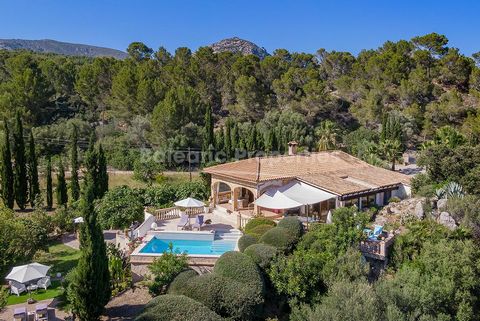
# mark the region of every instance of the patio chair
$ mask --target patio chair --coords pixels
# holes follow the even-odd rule
[[[204,215],[197,215],[195,219],[195,223],[193,224],[192,229],[193,229],[197,228],[200,232],[202,225],[203,227],[204,221]]]
[[[16,308],[14,309],[13,318],[14,321],[27,321],[27,311],[25,307],[19,307],[21,308]]]
[[[177,225],[177,231],[178,229],[179,228],[184,229],[188,224],[189,223],[189,219],[188,215],[184,214],[181,214],[179,223]]]
[[[26,291],[27,290],[25,285],[21,283],[14,281],[9,281],[10,287],[10,292],[13,294],[17,294],[15,295],[20,296],[20,294]]]
[[[46,290],[51,284],[51,280],[49,276],[47,276],[43,278],[39,280],[38,280],[37,284],[38,288],[42,288]]]
[[[35,310],[35,321],[44,321],[48,320],[48,308],[46,304],[37,304]]]

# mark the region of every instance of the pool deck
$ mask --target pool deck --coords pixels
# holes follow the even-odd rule
[[[146,243],[154,237],[158,232],[181,231],[181,229],[176,227],[180,219],[175,217],[175,219],[161,220],[157,220],[157,229],[149,231],[142,242],[142,244],[135,249],[130,256],[131,266],[141,274],[144,274],[146,265],[151,264],[155,258],[162,254],[140,253],[140,251]],[[233,233],[237,233],[240,231],[234,228],[235,224],[234,218],[224,217],[226,216],[210,213],[204,214],[204,220],[206,223],[209,219],[212,224],[204,224],[201,229],[202,234],[208,231],[230,231]],[[213,266],[220,255],[188,255],[188,262],[190,266]],[[192,231],[188,225],[183,231],[192,233],[196,233],[198,230]],[[194,224],[194,218],[191,218],[191,224]]]

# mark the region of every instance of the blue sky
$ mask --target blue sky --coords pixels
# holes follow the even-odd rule
[[[409,39],[414,36],[434,32],[445,34],[450,41],[449,45],[458,48],[467,55],[480,50],[480,20],[478,16],[480,1],[406,0],[352,0],[348,1],[272,0],[258,1],[216,0],[175,0],[167,1],[139,0],[135,1],[111,0],[60,0],[56,1],[42,0],[0,0],[0,38],[49,39],[110,47],[123,50],[133,41],[142,41],[154,49],[164,45],[172,53],[178,46],[186,46],[195,49],[227,37],[236,36],[250,40],[272,52],[276,48],[314,53],[319,48],[357,53],[362,49],[376,48],[387,40]]]

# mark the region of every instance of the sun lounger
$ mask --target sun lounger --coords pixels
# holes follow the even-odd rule
[[[46,304],[38,304],[37,306],[36,304],[35,315],[35,321],[43,321],[48,320],[48,308]]]
[[[193,224],[192,229],[193,229],[197,228],[200,232],[202,225],[203,227],[204,221],[204,215],[197,215],[195,219],[195,223]]]
[[[19,307],[21,308],[16,308],[14,309],[13,318],[14,321],[27,321],[27,311],[25,307]]]
[[[178,229],[179,228],[184,229],[189,223],[189,219],[188,215],[184,214],[181,214],[179,223],[177,225],[177,231]]]
[[[373,231],[372,231],[368,229],[365,229],[364,232],[367,232],[367,236],[368,240],[374,241],[378,240],[378,239],[383,232],[383,226],[377,225],[376,224]]]
[[[42,288],[46,290],[51,285],[51,281],[49,276],[43,278],[39,280],[38,279],[37,286],[38,288]]]
[[[22,293],[26,291],[27,290],[25,285],[21,283],[15,281],[11,281],[9,282],[10,286],[10,291],[12,294],[16,294],[18,296]]]

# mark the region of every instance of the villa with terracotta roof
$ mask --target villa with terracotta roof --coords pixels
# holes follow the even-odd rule
[[[284,156],[256,157],[218,165],[205,168],[203,172],[211,174],[211,202],[215,210],[230,214],[236,214],[245,218],[260,214],[267,216],[280,216],[286,213],[296,213],[302,216],[308,215],[312,219],[319,221],[325,221],[329,210],[339,207],[356,205],[360,209],[374,205],[383,206],[392,197],[406,198],[410,195],[410,177],[397,172],[373,166],[342,151],[328,151],[304,154],[296,154],[296,143],[289,143],[289,154]]]

